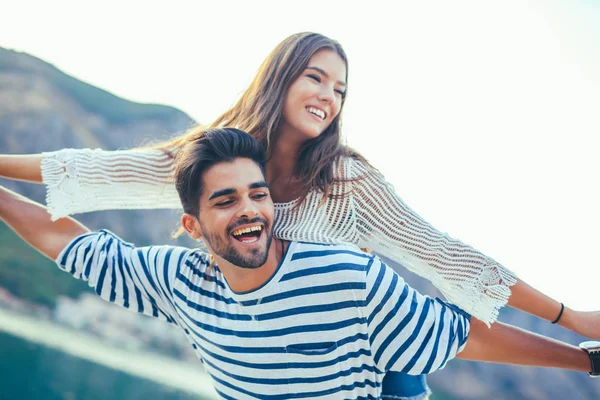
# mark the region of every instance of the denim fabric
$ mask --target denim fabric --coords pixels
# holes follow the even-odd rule
[[[420,400],[424,399],[431,394],[431,391],[427,384],[425,375],[416,376],[392,371],[388,371],[385,375],[382,385],[382,400]]]

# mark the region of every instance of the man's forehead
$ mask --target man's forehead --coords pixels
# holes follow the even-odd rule
[[[203,176],[203,182],[204,188],[203,192],[208,198],[215,192],[227,189],[246,189],[259,182],[264,182],[265,178],[259,166],[252,160],[244,158],[239,158],[232,161],[219,163],[206,170]]]

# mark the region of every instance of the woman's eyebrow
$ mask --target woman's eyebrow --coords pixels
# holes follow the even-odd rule
[[[329,78],[329,74],[321,68],[316,66],[309,66],[305,69],[309,69],[314,70],[318,72],[324,76],[328,78]],[[346,83],[342,81],[337,81],[336,83],[340,85],[345,87],[346,85]]]

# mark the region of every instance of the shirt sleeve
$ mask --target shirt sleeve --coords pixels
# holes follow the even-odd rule
[[[435,299],[422,295],[406,284],[400,276],[375,256],[367,271],[367,295],[366,302],[371,349],[376,366],[381,372],[394,371],[415,375],[427,374],[444,367],[447,361],[455,357],[465,346],[470,331],[470,315],[452,305],[446,303],[439,299]]]
[[[65,247],[56,259],[59,268],[71,274],[76,278],[87,281],[100,297],[127,309],[172,323],[176,323],[175,317],[176,311],[173,304],[172,284],[178,271],[179,265],[186,260],[191,250],[179,247],[165,246],[134,247],[109,231],[104,230],[85,234],[78,237]]]
[[[158,149],[109,151],[85,149],[64,149],[56,152],[45,153],[41,163],[42,178],[47,190],[47,206],[53,220],[77,213],[103,210],[122,209],[137,209],[182,208],[174,185],[173,176],[173,159]]]
[[[450,302],[454,303],[488,325],[497,319],[500,308],[506,304],[511,293],[510,287],[518,281],[515,274],[494,260],[471,247],[439,231],[406,205],[393,188],[378,171],[362,162],[354,161],[352,165],[352,177],[356,179],[352,198],[359,238],[358,245],[372,250],[397,262],[413,272],[431,281]]]

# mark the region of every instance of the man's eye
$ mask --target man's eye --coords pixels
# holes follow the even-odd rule
[[[225,207],[229,205],[233,204],[233,200],[227,200],[214,204],[218,207]]]
[[[336,92],[342,96],[343,97],[344,97],[346,93],[345,94],[345,90],[337,89],[334,91]]]
[[[258,194],[253,195],[254,199],[261,200],[269,196],[265,193],[258,193]]]
[[[313,80],[319,83],[321,82],[321,78],[318,76],[313,74],[309,74],[306,76]]]

